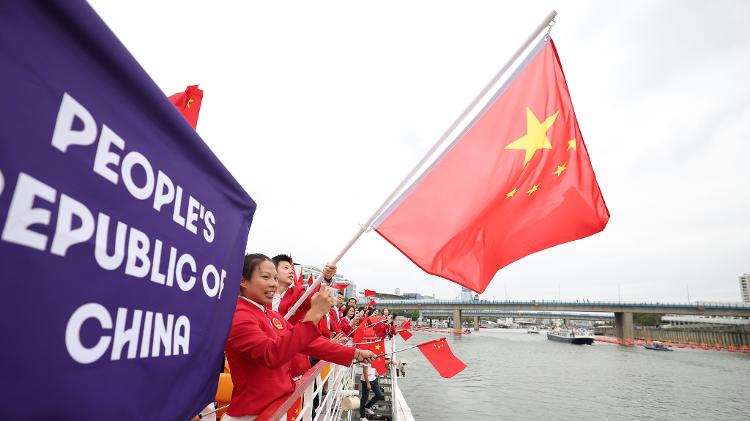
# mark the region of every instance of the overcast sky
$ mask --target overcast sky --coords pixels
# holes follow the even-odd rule
[[[499,271],[483,298],[531,299],[536,298],[687,301],[688,287],[691,300],[739,301],[738,275],[750,271],[750,134],[750,2],[738,1],[590,1],[310,2],[213,2],[95,1],[91,4],[166,95],[182,91],[186,85],[198,83],[205,92],[197,132],[258,204],[248,243],[248,252],[291,253],[298,262],[318,265],[333,257],[475,96],[551,9],[560,12],[553,32],[581,128],[611,219],[603,233],[531,255]],[[373,231],[361,238],[339,264],[340,272],[363,287],[391,293],[396,288],[453,299],[461,288],[448,281],[425,274]]]

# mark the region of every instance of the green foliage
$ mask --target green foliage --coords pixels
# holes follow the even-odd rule
[[[642,314],[634,313],[633,316],[633,321],[634,325],[639,326],[659,326],[661,323],[661,319],[664,314]]]
[[[402,316],[408,318],[412,320],[417,320],[419,316],[419,311],[417,310],[413,310],[408,312],[404,310],[393,310],[392,313],[396,316]]]

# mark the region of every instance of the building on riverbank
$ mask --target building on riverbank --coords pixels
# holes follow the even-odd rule
[[[742,300],[742,301],[746,303],[750,302],[750,273],[745,273],[739,277],[739,282]]]

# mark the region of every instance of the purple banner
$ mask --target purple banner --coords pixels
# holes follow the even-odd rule
[[[233,314],[248,232],[256,205],[91,8],[82,1],[37,2],[11,1],[0,4],[0,195],[0,328],[4,343],[0,349],[0,405],[4,419],[128,419],[187,420],[214,399],[226,339]]]

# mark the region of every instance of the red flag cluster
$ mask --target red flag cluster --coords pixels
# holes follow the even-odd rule
[[[399,327],[398,333],[405,341],[409,339],[413,336],[411,332],[411,321],[412,320],[408,319]]]

